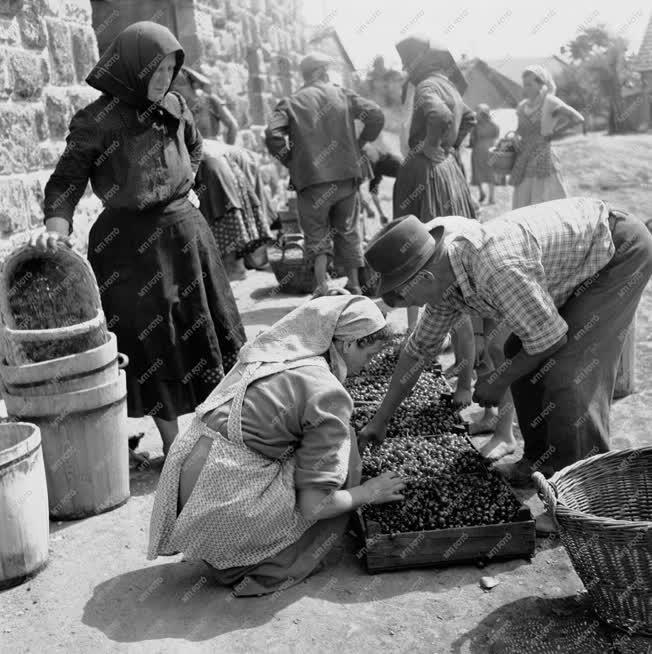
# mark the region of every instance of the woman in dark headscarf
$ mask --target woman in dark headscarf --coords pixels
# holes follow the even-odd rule
[[[464,103],[461,97],[467,85],[449,50],[432,43],[427,37],[411,36],[399,42],[396,46],[409,80],[414,86],[413,109],[408,138],[409,150],[401,167],[394,187],[393,202],[394,218],[410,214],[417,216],[423,223],[438,217],[453,215],[476,218],[476,211],[469,187],[458,159],[457,150],[475,124],[475,115]],[[462,367],[458,379],[458,389],[464,388],[470,398],[471,366],[462,363],[472,361],[473,328],[469,319],[457,329],[455,341],[456,368]],[[417,307],[408,307],[408,329],[414,329],[418,316]]]
[[[121,351],[127,354],[128,413],[132,417],[153,416],[161,435],[165,454],[178,432],[177,415],[192,412],[234,363],[246,336],[214,238],[190,194],[202,153],[202,141],[183,97],[168,91],[185,58],[180,43],[166,27],[147,21],[130,25],[111,44],[85,81],[104,94],[73,117],[66,149],[46,187],[44,206],[46,232],[35,242],[38,247],[55,249],[72,231],[74,210],[90,179],[93,190],[105,206],[90,232],[88,255],[102,292],[103,308]]]
[[[466,90],[466,83],[448,50],[433,44],[425,37],[413,36],[400,41],[396,46],[410,81],[415,87],[414,104],[409,133],[409,150],[395,184],[393,203],[394,218],[411,213],[425,222],[440,216],[455,215],[476,218],[475,208],[468,185],[454,154],[475,123],[474,113],[464,104],[461,95]]]

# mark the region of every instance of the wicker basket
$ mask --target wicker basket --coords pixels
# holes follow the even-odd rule
[[[652,446],[596,455],[573,464],[558,472],[548,481],[538,472],[534,477],[544,501],[559,525],[560,536],[577,573],[587,589],[599,617],[613,626],[634,633],[652,636]]]
[[[509,151],[499,150],[500,145],[504,143],[511,143],[515,134],[514,132],[509,132],[504,138],[500,140],[496,147],[489,148],[489,155],[488,159],[489,165],[495,173],[502,174],[509,174],[513,168],[516,158],[516,151]]]
[[[273,246],[268,249],[268,256],[269,262],[280,287],[284,292],[300,294],[312,293],[315,284],[312,264],[306,261],[303,240],[303,236],[299,234],[288,234],[281,237],[278,246]]]
[[[79,254],[66,247],[60,247],[54,252],[40,252],[27,244],[13,251],[3,262],[0,271],[0,337],[4,358],[9,365],[17,365],[40,362],[88,350],[103,344],[108,340],[108,330],[101,306],[100,293],[92,270],[87,260]],[[60,276],[64,275],[64,281],[53,283],[52,292],[47,291],[47,298],[36,302],[36,309],[28,312],[23,306],[23,319],[19,320],[15,312],[16,301],[27,296],[31,277],[29,273],[19,274],[31,263],[39,260],[54,263]]]

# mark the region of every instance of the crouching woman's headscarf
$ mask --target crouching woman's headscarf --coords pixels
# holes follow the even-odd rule
[[[215,407],[218,397],[223,403],[233,398],[238,385],[243,392],[249,384],[258,379],[302,365],[309,365],[317,357],[321,357],[328,351],[331,361],[331,368],[341,382],[345,379],[346,372],[342,359],[333,345],[333,340],[351,341],[366,337],[384,328],[386,324],[383,314],[373,301],[363,296],[344,295],[318,298],[309,301],[294,310],[256,337],[254,341],[244,346],[240,351],[237,364],[196,411],[200,418]]]

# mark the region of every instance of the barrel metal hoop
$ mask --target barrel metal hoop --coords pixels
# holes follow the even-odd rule
[[[24,454],[6,463],[0,465],[0,474],[6,469],[19,463],[33,455],[41,446],[41,442],[39,439],[39,443],[33,448]]]
[[[102,410],[109,409],[120,404],[126,400],[127,394],[124,395],[124,396],[108,404],[102,405],[98,407],[81,411],[70,411],[67,415],[83,416],[92,414],[101,409]],[[33,422],[37,423],[46,420],[55,420],[59,418],[59,414],[32,416],[27,416],[22,414],[14,417],[19,417],[23,422]]]
[[[11,383],[5,384],[9,387],[18,389],[25,388],[35,388],[40,386],[49,385],[60,382],[65,382],[101,372],[113,366],[118,360],[117,356],[115,359],[104,365],[98,368],[80,373],[59,377],[57,377],[55,381],[51,379],[27,383]]]

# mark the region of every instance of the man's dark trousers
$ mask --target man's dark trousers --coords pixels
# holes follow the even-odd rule
[[[520,427],[525,441],[524,455],[536,469],[556,471],[580,459],[609,449],[609,415],[614,386],[624,339],[646,285],[652,273],[652,237],[643,222],[622,212],[612,212],[609,219],[616,251],[609,263],[594,276],[584,281],[558,311],[569,327],[566,344],[535,370],[513,383],[511,389]],[[521,348],[520,340],[512,333],[505,345],[505,357],[514,356]]]

